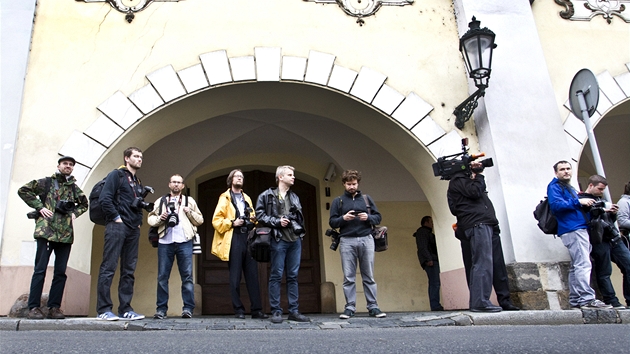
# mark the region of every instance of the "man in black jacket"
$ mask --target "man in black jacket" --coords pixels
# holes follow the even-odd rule
[[[268,293],[272,315],[271,323],[283,323],[282,310],[280,303],[282,277],[286,267],[286,279],[289,320],[300,322],[310,322],[309,318],[299,313],[298,306],[298,275],[301,259],[301,249],[302,239],[305,233],[304,226],[304,219],[300,202],[298,197],[290,188],[295,182],[294,170],[293,166],[279,166],[276,171],[277,188],[270,188],[259,195],[256,205],[256,216],[258,220],[258,226],[266,226],[272,228],[274,236],[271,241],[271,264]]]
[[[502,308],[491,303],[490,298],[492,289],[493,273],[492,240],[494,226],[498,225],[498,221],[495,215],[494,207],[487,194],[485,180],[482,174],[483,168],[482,163],[473,161],[470,165],[470,173],[463,171],[456,174],[450,179],[447,195],[449,207],[452,214],[457,217],[457,234],[470,242],[472,265],[470,273],[469,287],[470,293],[469,306],[471,311],[480,312],[500,312]]]
[[[141,207],[134,206],[134,201],[143,194],[143,188],[136,174],[142,164],[142,151],[134,146],[124,150],[124,165],[108,174],[99,199],[107,220],[104,239],[103,258],[99,271],[97,287],[97,319],[111,321],[118,320],[119,316],[126,320],[139,320],[146,317],[134,312],[131,306],[131,302],[133,294],[134,276],[138,255],[138,244],[143,215]],[[119,257],[121,261],[121,271],[118,289],[119,300],[118,317],[112,311],[113,306],[110,293],[111,283],[117,267]]]
[[[436,242],[436,238],[433,232],[433,222],[431,216],[424,216],[421,220],[421,227],[412,235],[415,237],[417,246],[417,253],[420,264],[427,274],[428,280],[428,291],[431,311],[442,311],[444,310],[440,302],[440,286],[441,288],[439,261]]]
[[[378,318],[386,317],[386,314],[379,309],[377,301],[377,286],[374,276],[374,241],[371,233],[373,225],[378,225],[381,221],[381,215],[378,211],[372,199],[358,190],[361,174],[355,170],[345,170],[342,175],[342,180],[345,190],[344,194],[334,200],[330,209],[329,225],[333,228],[339,228],[340,237],[339,246],[343,272],[344,276],[343,289],[346,301],[344,313],[340,315],[340,319],[347,319],[353,316],[356,310],[356,280],[357,262],[360,269],[367,308],[370,316]]]

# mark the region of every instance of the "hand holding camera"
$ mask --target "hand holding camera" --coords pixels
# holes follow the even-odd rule
[[[339,245],[340,237],[340,233],[335,229],[327,229],[325,233],[325,235],[331,237],[331,244],[330,249],[334,251],[336,251]]]

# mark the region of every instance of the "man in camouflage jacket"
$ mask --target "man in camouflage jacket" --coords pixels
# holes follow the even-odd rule
[[[35,227],[34,236],[37,246],[34,271],[31,282],[28,304],[29,310],[28,319],[44,319],[44,314],[39,307],[47,268],[51,252],[55,252],[54,274],[49,294],[47,318],[60,319],[66,318],[60,308],[67,277],[66,270],[72,244],[74,239],[73,224],[74,219],[87,211],[88,201],[81,189],[75,184],[76,180],[71,174],[76,161],[71,157],[65,155],[58,160],[58,171],[50,177],[34,180],[19,188],[18,194],[27,205],[36,210],[28,216],[35,219]]]

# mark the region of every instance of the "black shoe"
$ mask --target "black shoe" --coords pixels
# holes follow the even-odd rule
[[[492,305],[483,307],[475,308],[470,308],[470,311],[475,312],[501,312],[502,310],[502,308],[498,306],[497,306]]]
[[[303,315],[298,312],[296,312],[289,314],[288,319],[289,320],[299,322],[310,322],[310,318],[307,317]]]
[[[238,319],[245,319],[245,315],[242,313],[236,313],[234,317]]]
[[[502,309],[505,311],[520,311],[520,308],[519,308],[514,305],[510,303],[506,304],[501,305]]]
[[[256,311],[251,314],[251,318],[254,319],[265,319],[269,318],[269,316],[263,312],[261,311]]]
[[[278,324],[283,322],[282,313],[281,311],[275,311],[272,315],[271,320],[269,320],[273,323],[277,323]]]
[[[434,312],[444,311],[444,309],[441,305],[440,307],[433,309],[430,310]]]

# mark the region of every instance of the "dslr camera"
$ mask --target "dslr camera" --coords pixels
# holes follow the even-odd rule
[[[589,211],[592,220],[600,218],[605,221],[603,231],[603,239],[609,241],[613,246],[622,241],[621,235],[615,226],[610,220],[606,214],[606,208],[607,206],[605,202],[600,200],[592,204]]]
[[[471,169],[470,164],[480,157],[486,156],[484,153],[473,155],[468,154],[469,147],[468,146],[468,138],[462,138],[462,152],[456,154],[439,157],[436,163],[432,165],[434,173],[434,176],[440,176],[442,180],[450,180],[455,174],[464,171],[469,177],[473,171],[475,173],[480,173],[487,167],[493,167],[493,160],[490,158],[481,160],[482,167],[480,168]]]
[[[297,211],[297,209],[295,206],[291,206],[290,210],[288,215],[284,215],[284,217],[290,220],[290,224],[294,232],[297,236],[301,236],[305,234],[305,230],[303,226],[299,223]]]
[[[254,228],[254,224],[251,220],[251,214],[254,210],[250,207],[246,207],[245,210],[244,215],[239,216],[239,218],[243,220],[244,224],[240,227],[240,233],[242,233],[246,234]]]
[[[334,251],[338,249],[340,238],[340,233],[335,229],[328,229],[325,231],[325,235],[331,237],[331,242],[330,249]]]
[[[72,201],[65,200],[61,200],[59,201],[58,201],[55,207],[55,212],[60,213],[58,214],[66,215],[72,213],[75,209],[76,207],[76,203]]]
[[[175,204],[174,202],[170,202],[166,205],[169,210],[166,220],[167,227],[171,227],[171,228],[179,224],[179,217],[177,212],[175,209]]]
[[[145,210],[149,212],[153,210],[154,208],[154,203],[148,203],[144,201],[149,192],[154,194],[154,190],[152,187],[148,186],[144,186],[141,195],[137,197],[132,201],[131,206],[133,208],[137,210],[145,209]]]

